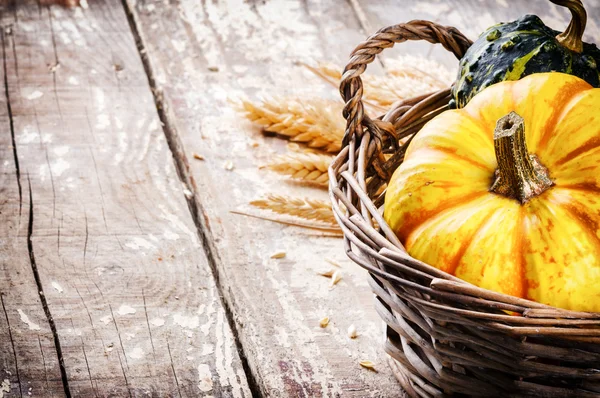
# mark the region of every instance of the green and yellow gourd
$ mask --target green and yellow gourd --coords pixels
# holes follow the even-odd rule
[[[600,64],[600,51],[595,45],[581,42],[587,19],[586,12],[580,0],[551,0],[553,3],[568,7],[572,15],[572,20],[563,34],[548,27],[536,15],[527,15],[513,22],[499,24],[491,27],[482,34],[471,46],[460,61],[458,77],[452,89],[451,108],[462,108],[479,92],[490,85],[503,81],[513,81],[534,73],[557,71],[579,77],[595,87],[600,87],[600,78],[598,68]]]

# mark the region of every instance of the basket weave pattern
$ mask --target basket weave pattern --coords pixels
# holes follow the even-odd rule
[[[369,271],[369,283],[376,296],[375,308],[388,327],[385,349],[392,358],[396,375],[406,393],[413,397],[463,396],[508,397],[536,396],[551,397],[600,397],[600,314],[566,311],[538,303],[478,288],[411,257],[382,217],[385,188],[394,170],[401,164],[405,150],[411,139],[427,121],[447,109],[451,90],[445,90],[396,103],[388,113],[374,120],[365,115],[361,98],[363,90],[360,76],[381,51],[408,40],[425,40],[431,43],[439,43],[459,59],[472,43],[456,29],[425,21],[413,21],[380,30],[355,49],[342,77],[340,91],[345,103],[344,114],[347,124],[342,150],[329,168],[331,198],[335,216],[344,233],[344,246],[348,256],[355,262]]]

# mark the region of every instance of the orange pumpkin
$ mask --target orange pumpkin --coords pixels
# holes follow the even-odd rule
[[[486,89],[472,99],[465,108],[444,112],[425,125],[408,147],[404,161],[393,175],[386,192],[384,218],[399,237],[412,256],[478,286],[506,294],[530,299],[565,309],[600,312],[600,91],[579,78],[559,73],[543,73],[529,76],[518,81],[499,83]]]

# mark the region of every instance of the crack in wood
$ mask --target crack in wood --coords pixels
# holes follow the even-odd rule
[[[30,178],[28,177],[29,199],[29,219],[27,237],[27,243],[31,267],[37,287],[40,300],[49,325],[52,333],[58,360],[64,392],[67,398],[71,398],[71,394],[66,370],[59,337],[56,326],[48,305],[39,273],[36,262],[35,257],[32,240],[34,216],[34,211],[33,198]]]
[[[179,179],[192,194],[188,197],[184,195],[194,223],[207,258],[210,269],[218,291],[219,300],[224,309],[225,315],[234,340],[235,347],[238,352],[244,373],[251,393],[253,397],[261,396],[261,390],[254,375],[251,371],[245,351],[241,343],[237,326],[230,305],[225,299],[222,292],[224,288],[220,280],[220,275],[217,265],[218,254],[211,237],[210,228],[199,215],[204,213],[202,204],[195,200],[196,185],[190,170],[189,162],[185,154],[181,140],[168,113],[168,107],[163,98],[162,93],[156,82],[152,66],[145,54],[144,43],[138,27],[134,12],[127,0],[122,0],[123,7],[127,16],[128,21],[153,95],[157,111],[166,140],[173,157]]]
[[[181,391],[177,375],[175,369],[172,356],[170,347],[168,339],[166,340],[166,344],[169,355],[171,367],[177,387],[178,394],[180,398],[182,397]]]
[[[118,327],[116,319],[111,305],[108,305],[110,311],[113,323],[115,326],[121,349],[127,368],[128,368],[127,358],[120,333]],[[127,389],[130,398],[132,397],[132,395],[125,369],[123,366],[123,363],[121,359],[121,355],[117,350],[117,354],[122,372]]]
[[[29,219],[27,237],[27,243],[31,268],[33,273],[41,303],[53,336],[64,391],[67,398],[71,397],[67,376],[58,335],[56,327],[46,300],[35,260],[32,241],[33,225],[33,204],[31,182],[28,175],[29,195]],[[6,58],[6,32],[3,27],[0,33],[0,39],[2,46],[4,81],[4,88],[12,142],[19,197],[19,224],[21,219],[23,199],[22,194],[21,174],[15,135],[14,120],[10,98]],[[6,310],[2,299],[2,305],[7,321],[13,352],[15,356],[15,365],[20,393],[23,396],[22,388],[17,365],[16,353]]]
[[[4,302],[3,297],[3,293],[0,292],[0,300],[7,324],[9,338],[11,343],[13,353],[15,362],[15,367],[17,379],[19,385],[19,389],[21,397],[23,396],[22,388],[21,383],[18,365],[18,361],[13,338],[9,319]]]
[[[14,122],[13,118],[9,92],[8,79],[7,74],[5,32],[4,27],[1,27],[0,38],[2,45],[3,62],[4,80],[4,88],[7,107],[7,114],[8,112],[10,130],[11,134],[13,154],[17,179],[19,199],[19,217],[22,213],[22,193],[21,176],[18,156],[15,135]]]

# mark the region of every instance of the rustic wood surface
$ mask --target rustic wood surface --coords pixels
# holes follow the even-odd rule
[[[207,395],[243,397],[251,396],[229,326],[193,221],[155,107],[153,97],[123,7],[119,1],[90,2],[88,10],[38,6],[33,2],[4,10],[3,37],[8,98],[2,105],[2,173],[0,290],[3,294],[0,327],[0,396],[71,396],[75,397],[134,396],[192,396]],[[64,373],[59,372],[57,347],[64,360]],[[11,129],[16,145],[13,155]]]
[[[447,13],[443,2],[411,2],[412,8],[398,2],[362,2],[336,3],[312,1],[296,2],[231,2],[203,3],[181,0],[173,8],[161,8],[156,1],[129,2],[163,106],[165,120],[184,174],[195,197],[208,252],[215,265],[225,299],[240,331],[240,339],[258,388],[262,394],[311,396],[332,395],[354,396],[377,395],[390,396],[399,394],[397,383],[391,378],[380,348],[381,328],[379,320],[369,306],[370,293],[364,284],[364,273],[352,264],[344,262],[344,280],[335,290],[328,290],[327,281],[316,275],[327,256],[343,261],[340,243],[334,239],[307,237],[302,231],[245,218],[229,212],[266,193],[301,195],[307,192],[257,169],[274,154],[285,150],[281,141],[260,137],[231,110],[230,97],[264,95],[291,95],[320,96],[330,94],[321,82],[306,75],[296,62],[333,61],[343,66],[348,53],[364,35],[363,31],[409,19],[422,17],[440,19]],[[432,46],[415,43],[406,47],[406,51],[428,55]],[[369,359],[377,363],[378,373],[368,372],[358,366],[360,359]],[[514,18],[523,12],[496,4],[501,17]],[[361,339],[349,340],[344,333],[353,322],[362,333]],[[318,320],[327,314],[334,325],[324,331],[318,327]],[[279,248],[287,252],[286,260],[273,260],[268,257]],[[193,161],[191,152],[198,152],[207,159],[203,162]],[[481,13],[483,3],[473,1],[468,6]],[[480,21],[475,31],[487,28],[487,21]],[[224,166],[230,160],[236,168],[229,172]],[[463,25],[467,19],[457,6],[459,16]],[[451,65],[449,59],[441,54],[438,59]],[[568,20],[565,14],[559,25]]]
[[[34,0],[2,7],[3,66],[0,71],[6,89],[0,97],[0,122],[4,128],[0,145],[0,396],[235,396],[402,396],[382,349],[383,326],[374,310],[364,271],[345,259],[340,239],[235,214],[233,210],[248,211],[247,203],[268,193],[318,197],[326,194],[295,185],[260,168],[275,154],[287,151],[284,141],[263,136],[232,109],[231,100],[244,95],[255,100],[259,94],[338,97],[337,93],[301,68],[297,62],[331,61],[343,66],[353,46],[380,27],[412,19],[428,19],[460,28],[471,38],[492,23],[535,12],[557,30],[566,26],[569,14],[544,0],[483,2],[478,0],[426,1],[305,0],[277,1],[110,0],[88,1],[89,7],[66,10],[57,6],[38,6]],[[454,68],[457,63],[441,49],[425,43],[411,43],[385,53],[382,60],[401,52],[425,55]],[[599,1],[585,1],[590,15],[586,39],[598,42]],[[340,263],[343,280],[333,288],[316,272],[329,268],[326,258]],[[377,373],[360,367],[359,360],[373,360]],[[354,323],[360,337],[351,340],[345,331]],[[318,320],[329,315],[331,324],[322,330]],[[270,259],[274,251],[286,251],[284,259]],[[383,73],[379,62],[366,73]],[[203,155],[204,161],[194,160],[193,152]]]
[[[257,94],[286,95],[324,95],[337,99],[336,89],[311,76],[294,62],[321,60],[334,61],[341,65],[351,48],[364,37],[352,8],[344,3],[306,1],[256,2],[235,1],[214,3],[186,0],[166,9],[151,1],[130,2],[158,90],[163,96],[166,120],[173,140],[182,142],[176,149],[194,195],[208,254],[217,269],[221,289],[238,328],[241,342],[260,394],[274,396],[391,396],[399,394],[398,385],[387,365],[380,345],[383,330],[378,315],[371,309],[372,297],[363,271],[346,260],[340,239],[315,236],[312,232],[233,214],[232,210],[248,210],[247,203],[270,193],[327,198],[326,193],[302,188],[259,168],[276,153],[285,151],[285,142],[276,138],[265,138],[232,108],[230,101],[243,95],[255,98]],[[333,289],[329,289],[329,280],[316,273],[329,267],[326,257],[342,264],[342,281]],[[360,360],[373,360],[378,371],[374,372],[360,367]],[[346,334],[351,324],[355,325],[360,336],[352,341]],[[280,250],[287,252],[284,259],[270,259],[271,254]],[[319,319],[330,317],[330,325],[323,330],[319,325]],[[205,161],[193,160],[192,151],[201,154]],[[234,164],[234,170],[224,168],[229,160]]]

